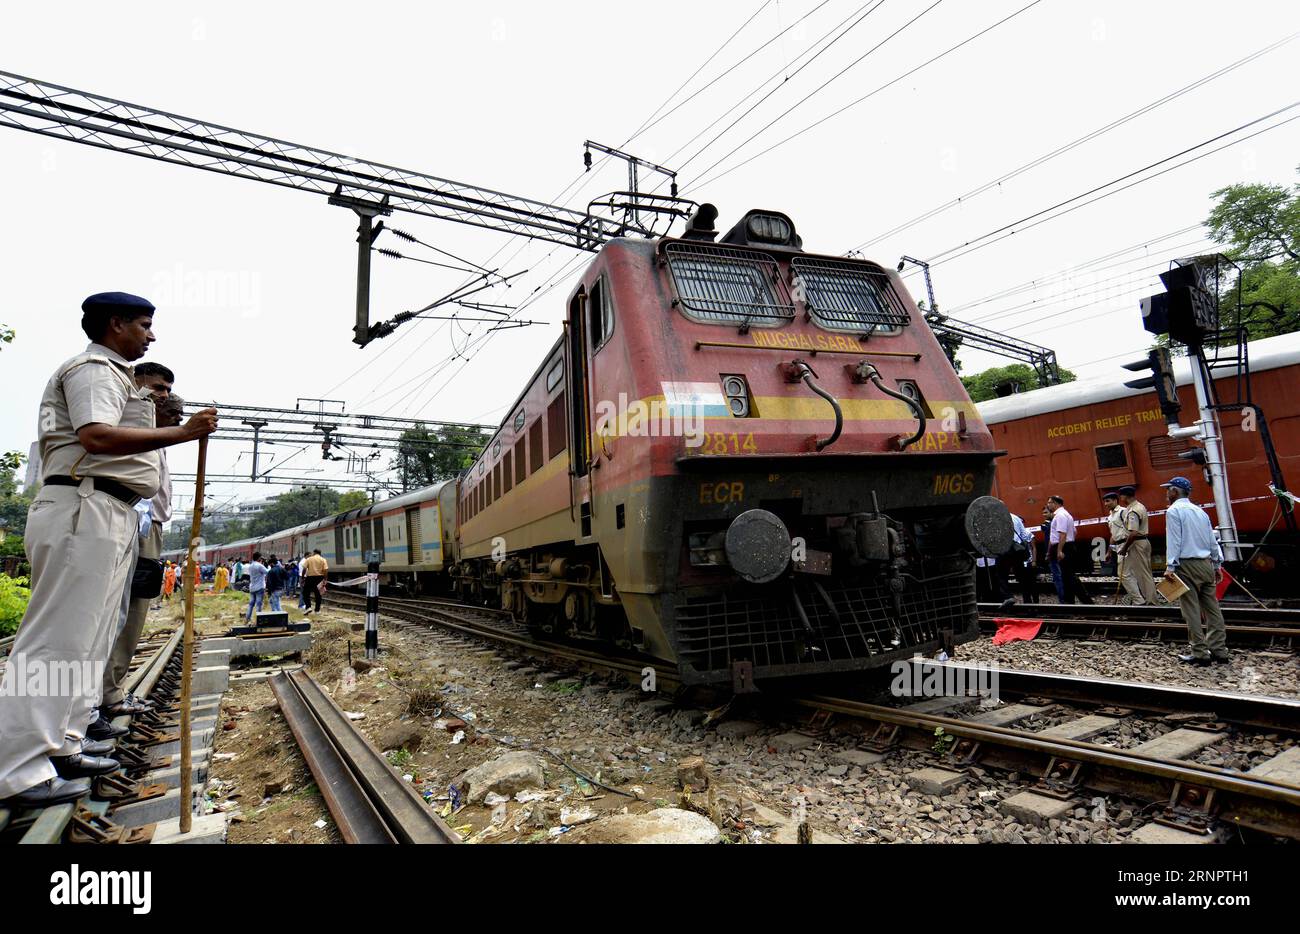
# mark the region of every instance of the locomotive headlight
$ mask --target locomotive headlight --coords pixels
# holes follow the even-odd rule
[[[791,243],[793,234],[793,228],[788,219],[776,214],[760,213],[751,213],[747,220],[748,235],[751,241],[783,245]]]
[[[724,546],[729,565],[745,580],[754,583],[770,582],[784,573],[791,560],[791,540],[787,528],[779,517],[765,509],[753,509],[742,513],[732,522],[726,533]]]

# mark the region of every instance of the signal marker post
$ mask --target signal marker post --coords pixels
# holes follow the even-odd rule
[[[367,553],[366,616],[365,647],[366,659],[376,659],[379,653],[378,632],[379,590],[379,573],[382,556],[382,552],[375,550]]]

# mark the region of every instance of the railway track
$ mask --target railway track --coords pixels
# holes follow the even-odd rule
[[[0,830],[6,837],[22,844],[54,844],[64,840],[76,817],[83,828],[90,821],[110,815],[111,807],[119,801],[90,798],[36,810],[12,811],[0,806]],[[164,712],[179,690],[181,629],[161,640],[142,642],[138,654],[145,657],[128,675],[125,685],[126,692],[157,703],[159,712]],[[140,763],[148,763],[150,754],[147,745],[136,749],[131,743],[132,736],[127,736],[114,753],[122,760],[125,773],[134,774],[141,768]],[[132,725],[132,718],[122,717],[113,721],[119,725]],[[109,777],[120,778],[123,772],[118,772]]]
[[[828,728],[833,718],[852,718],[866,728],[862,749],[884,754],[894,747],[936,750],[944,768],[960,771],[975,765],[1032,776],[1032,794],[1067,802],[1089,793],[1115,794],[1156,807],[1156,821],[1189,832],[1209,834],[1224,826],[1248,828],[1269,835],[1300,840],[1300,744],[1288,746],[1241,771],[1196,762],[1190,758],[1212,746],[1233,739],[1300,733],[1300,700],[1026,671],[997,669],[998,699],[1013,701],[985,710],[978,696],[942,693],[900,706],[852,696],[806,695],[781,699],[811,712],[807,726],[814,731]],[[635,678],[643,669],[639,660],[612,659],[572,646],[538,642],[504,613],[442,601],[384,600],[380,614],[489,641],[576,666]],[[1106,736],[1123,722],[1151,718],[1175,721],[1175,727],[1129,749],[1109,744]],[[977,666],[913,660],[913,683],[923,683],[927,675],[970,683]],[[1025,725],[1050,711],[1061,720],[1045,729],[1028,729]],[[658,664],[662,684],[675,685],[670,668]],[[335,603],[359,608],[364,604],[345,597]]]
[[[271,678],[271,686],[285,718],[346,843],[377,844],[459,843],[460,839],[403,780],[398,777],[377,749],[363,736],[304,669],[289,673],[282,672]]]
[[[1091,604],[1019,604],[1003,610],[998,604],[981,603],[979,607],[981,629],[993,633],[998,627],[997,619],[1043,619],[1042,633],[1049,636],[1073,636],[1087,638],[1125,638],[1151,642],[1176,642],[1185,640],[1187,631],[1177,606],[1130,606]],[[1286,650],[1300,648],[1300,611],[1288,609],[1224,607],[1226,637],[1231,645]]]

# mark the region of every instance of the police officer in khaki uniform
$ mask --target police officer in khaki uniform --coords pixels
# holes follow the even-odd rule
[[[118,619],[123,589],[134,564],[138,524],[135,502],[156,494],[160,485],[160,448],[205,436],[216,429],[216,411],[197,412],[184,426],[157,428],[151,395],[136,386],[131,362],[143,356],[154,339],[151,329],[154,306],[145,299],[124,293],[99,293],[83,302],[81,326],[93,343],[58,368],[46,386],[39,413],[38,432],[44,483],[29,509],[24,545],[32,569],[30,602],[16,638],[0,691],[0,800],[11,806],[41,807],[72,800],[89,793],[89,783],[81,779],[117,769],[103,744],[85,746],[75,719],[84,714],[86,699],[96,697]]]
[[[1130,485],[1118,488],[1119,502],[1125,513],[1124,519],[1126,536],[1119,552],[1122,563],[1122,581],[1131,605],[1154,605],[1156,601],[1156,590],[1152,570],[1152,550],[1149,538],[1149,521],[1148,510],[1136,497],[1136,488]]]
[[[125,693],[123,687],[145,623],[151,598],[132,599],[130,595],[132,581],[127,577],[117,632],[104,674],[100,704],[101,715],[107,720],[123,715],[132,715],[152,709],[152,705]],[[157,494],[150,500],[137,504],[136,509],[142,515],[139,533],[139,555],[158,560],[162,550],[163,525],[171,519],[172,490],[166,452],[160,451],[161,484]],[[134,367],[137,386],[150,392],[156,409],[156,426],[161,427],[176,426],[182,422],[182,400],[171,393],[175,378],[173,371],[161,364],[146,362]]]

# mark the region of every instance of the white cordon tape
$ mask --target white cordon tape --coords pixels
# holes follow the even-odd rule
[[[365,583],[369,580],[369,574],[345,581],[339,582],[332,581],[328,582],[328,587],[349,587],[358,586]]]

